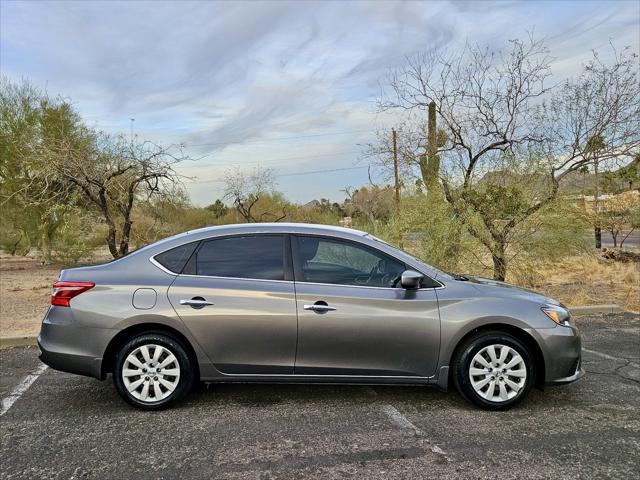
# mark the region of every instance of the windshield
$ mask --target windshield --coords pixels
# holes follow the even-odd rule
[[[375,236],[370,234],[366,234],[365,237],[387,246],[393,249],[401,254],[406,257],[422,265],[435,272],[439,275],[447,276],[451,276],[451,275],[431,265],[426,263],[420,259],[393,245]]]

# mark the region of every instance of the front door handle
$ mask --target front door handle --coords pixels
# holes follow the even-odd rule
[[[214,305],[214,303],[212,302],[206,301],[204,298],[200,297],[194,297],[191,299],[181,299],[179,303],[181,304],[179,305],[187,305],[193,307],[191,308],[199,309],[204,307]]]
[[[303,306],[304,310],[309,310],[314,311],[320,313],[322,313],[330,311],[334,311],[337,309],[334,307],[330,306],[324,302],[317,302],[314,304],[310,304],[312,305],[307,304]]]

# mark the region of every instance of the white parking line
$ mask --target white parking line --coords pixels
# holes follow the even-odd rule
[[[401,428],[413,430],[417,434],[421,433],[419,429],[409,420],[396,409],[396,408],[389,404],[383,404],[380,409],[383,413],[392,420],[392,422]],[[429,447],[432,452],[443,456],[448,462],[449,460],[446,454],[441,448],[434,444]],[[367,390],[374,396],[378,395],[376,391],[372,388],[368,386]]]
[[[630,366],[634,367],[635,368],[640,368],[640,365],[623,358],[612,356],[607,354],[592,350],[584,348],[582,348],[582,351],[585,352],[610,360],[617,361],[622,363],[626,363]]]
[[[0,417],[7,413],[12,406],[29,388],[35,381],[48,367],[43,364],[38,367],[35,371],[25,377],[6,397],[1,400],[0,413]]]
[[[418,433],[421,431],[394,407],[388,404],[386,404],[381,407],[382,412],[386,414],[392,421],[402,428],[411,429]]]

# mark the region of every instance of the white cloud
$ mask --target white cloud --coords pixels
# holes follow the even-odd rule
[[[194,166],[183,169],[204,179],[220,175],[220,166],[259,161],[276,166],[281,173],[351,167],[357,158],[357,144],[372,140],[374,126],[390,125],[389,116],[374,114],[378,83],[387,69],[403,62],[404,56],[429,47],[452,48],[468,40],[500,48],[507,39],[524,36],[528,30],[546,38],[556,60],[553,68],[559,77],[574,74],[593,49],[605,49],[609,41],[638,48],[640,9],[638,2],[506,2],[211,2],[2,2],[0,64],[3,73],[15,78],[25,76],[52,93],[70,97],[88,122],[113,132],[128,132],[130,119],[134,117],[136,134],[162,142],[212,143],[191,148],[193,156],[210,155]],[[294,199],[303,202],[322,195],[338,199],[342,188],[367,181],[366,169],[303,177],[281,177],[280,186]],[[194,201],[207,204],[221,193],[215,184],[198,184],[188,187]],[[281,137],[334,134],[283,141]]]

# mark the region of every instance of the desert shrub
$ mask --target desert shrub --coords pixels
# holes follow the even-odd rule
[[[400,216],[394,215],[391,221],[379,228],[373,233],[388,242],[405,250],[429,264],[446,271],[459,271],[465,263],[464,258],[469,250],[474,251],[478,245],[464,232],[460,223],[447,203],[427,204],[426,197],[420,192],[403,196]]]
[[[338,204],[325,204],[319,203],[318,205],[310,206],[292,206],[288,211],[286,221],[305,223],[332,225],[339,225],[340,219],[344,216]]]
[[[0,249],[1,249],[8,254],[13,255],[25,255],[31,248],[29,237],[21,230],[16,228],[9,224],[2,222],[0,229]]]
[[[14,255],[26,255],[33,248],[38,246],[40,241],[41,221],[40,223],[41,210],[35,209],[28,209],[26,210],[14,202],[7,202],[2,208],[0,214],[0,247],[9,254]]]
[[[484,245],[471,236],[456,217],[447,203],[427,204],[425,196],[419,193],[403,196],[400,216],[396,217],[373,233],[388,242],[405,250],[425,262],[443,270],[491,277],[493,270],[492,259]],[[548,268],[565,257],[581,253],[588,248],[588,240],[584,234],[588,225],[580,211],[569,203],[557,200],[519,225],[512,231],[507,252],[510,267],[509,280],[522,285],[534,286],[538,283]]]
[[[73,209],[65,214],[65,220],[61,224],[51,242],[51,249],[52,259],[57,263],[67,266],[72,266],[89,257],[97,241],[94,229],[96,222],[95,218],[79,209]],[[104,244],[104,237],[100,240],[100,244]]]
[[[511,265],[510,280],[518,284],[528,286],[536,286],[546,274],[547,269],[554,269],[556,264],[566,257],[579,254],[589,249],[590,240],[585,234],[589,224],[580,211],[574,206],[559,199],[523,223],[521,228],[517,230],[509,251]]]
[[[186,197],[178,197],[151,203],[145,203],[134,210],[133,215],[132,241],[136,248],[149,244],[172,235],[195,229],[213,225],[235,223],[233,209],[225,210],[221,208],[213,209],[208,207],[202,208],[193,206]]]

